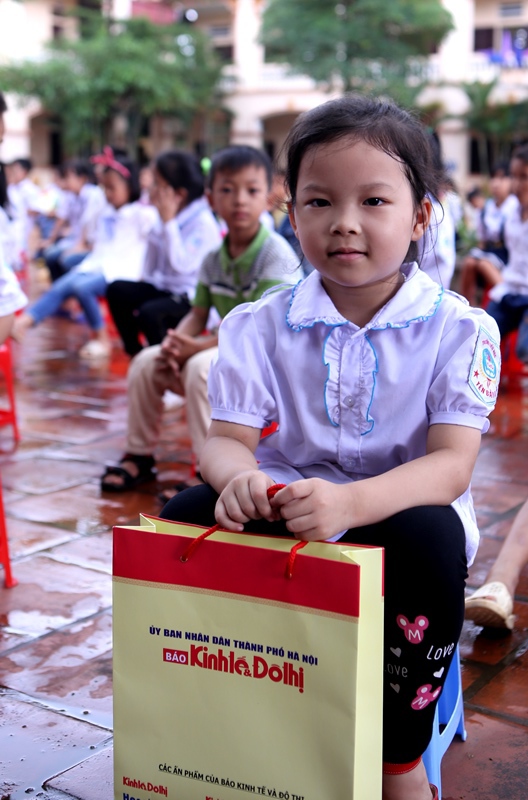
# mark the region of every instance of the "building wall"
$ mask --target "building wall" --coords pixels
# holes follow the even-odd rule
[[[274,153],[279,152],[291,124],[297,114],[313,107],[328,98],[306,77],[289,75],[283,66],[265,63],[263,49],[257,41],[264,0],[182,0],[176,4],[163,0],[150,0],[153,17],[167,19],[172,15],[180,19],[187,9],[198,11],[196,23],[209,35],[226,63],[224,74],[227,110],[232,114],[231,142],[265,146]],[[419,99],[423,103],[441,103],[446,115],[463,114],[468,107],[468,98],[459,86],[461,81],[481,80],[487,82],[499,77],[499,84],[493,96],[498,100],[516,101],[528,97],[528,70],[512,64],[497,63],[497,57],[483,52],[474,52],[474,28],[494,28],[497,42],[502,42],[502,28],[528,25],[528,2],[522,2],[522,15],[505,17],[501,12],[504,4],[501,0],[442,0],[456,21],[456,27],[430,61],[430,84]],[[0,0],[0,60],[38,56],[52,35],[54,25],[74,25],[73,21],[54,17],[52,11],[59,0]],[[1,155],[7,159],[32,153],[38,163],[49,158],[50,148],[42,143],[43,127],[37,103],[20,110],[9,97],[10,110],[6,116],[7,132]],[[463,188],[468,172],[468,139],[462,123],[454,119],[445,119],[439,129],[445,159],[452,169],[455,179]],[[147,148],[153,154],[175,141],[170,124],[154,120]],[[113,0],[113,15],[123,18],[145,12],[149,5],[149,0]],[[66,34],[74,35],[71,27]]]
[[[55,15],[53,11],[61,5],[58,0],[26,0],[22,3],[15,0],[0,0],[0,63],[40,57],[46,45],[60,29],[67,36],[75,35],[75,21],[70,18]],[[38,101],[22,105],[19,99],[7,94],[8,111],[5,116],[6,132],[2,146],[2,160],[8,161],[18,157],[32,157],[37,166],[46,166],[50,160],[50,148],[42,125],[37,124],[32,132],[32,119],[40,115],[42,110]],[[73,5],[72,0],[61,3],[65,9]]]

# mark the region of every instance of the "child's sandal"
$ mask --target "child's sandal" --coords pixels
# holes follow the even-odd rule
[[[515,617],[513,613],[513,598],[503,582],[495,581],[484,584],[465,600],[465,618],[471,620],[476,624],[485,627],[504,628],[510,630],[514,628]]]
[[[151,456],[145,456],[126,453],[121,459],[118,465],[112,465],[107,467],[101,479],[101,490],[109,492],[122,492],[129,491],[144,483],[155,479],[157,474],[155,466],[155,459]],[[132,462],[137,466],[138,470],[137,475],[133,475],[121,465],[126,462]],[[120,478],[120,482],[108,481],[107,479],[112,476],[116,476]]]

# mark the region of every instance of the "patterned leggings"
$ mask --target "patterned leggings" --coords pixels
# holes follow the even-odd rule
[[[422,755],[430,741],[437,697],[442,689],[461,632],[464,616],[464,590],[467,573],[464,529],[459,517],[451,506],[424,506],[406,510],[376,524],[349,530],[340,541],[385,547],[384,689],[383,761],[399,764],[410,762]],[[210,486],[203,485],[183,491],[167,503],[160,516],[165,519],[210,527],[215,524],[214,507],[218,496]],[[270,523],[260,520],[247,523],[247,530],[255,533],[291,536],[282,522]]]

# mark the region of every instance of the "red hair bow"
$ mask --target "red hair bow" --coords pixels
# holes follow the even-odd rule
[[[91,163],[96,164],[100,164],[107,168],[111,169],[117,172],[126,179],[130,179],[131,175],[130,171],[121,163],[115,158],[112,148],[108,146],[104,146],[102,154],[93,156],[90,159]]]

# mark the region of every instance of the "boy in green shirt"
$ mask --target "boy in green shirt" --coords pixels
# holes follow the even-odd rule
[[[117,466],[108,467],[101,480],[102,490],[121,492],[134,488],[141,483],[153,479],[156,473],[153,452],[159,438],[163,409],[163,395],[167,389],[187,398],[187,421],[194,454],[197,464],[210,422],[210,410],[207,393],[207,378],[210,364],[217,351],[218,338],[216,330],[210,328],[205,334],[212,310],[221,319],[238,304],[259,299],[266,290],[276,285],[287,283],[294,284],[303,277],[298,258],[285,239],[261,224],[261,217],[267,209],[272,176],[272,164],[265,153],[247,146],[231,146],[214,155],[211,167],[209,197],[213,209],[226,225],[227,234],[220,249],[206,256],[201,268],[193,307],[174,330],[169,331],[161,345],[145,348],[131,362],[128,375],[128,412],[127,451]]]

